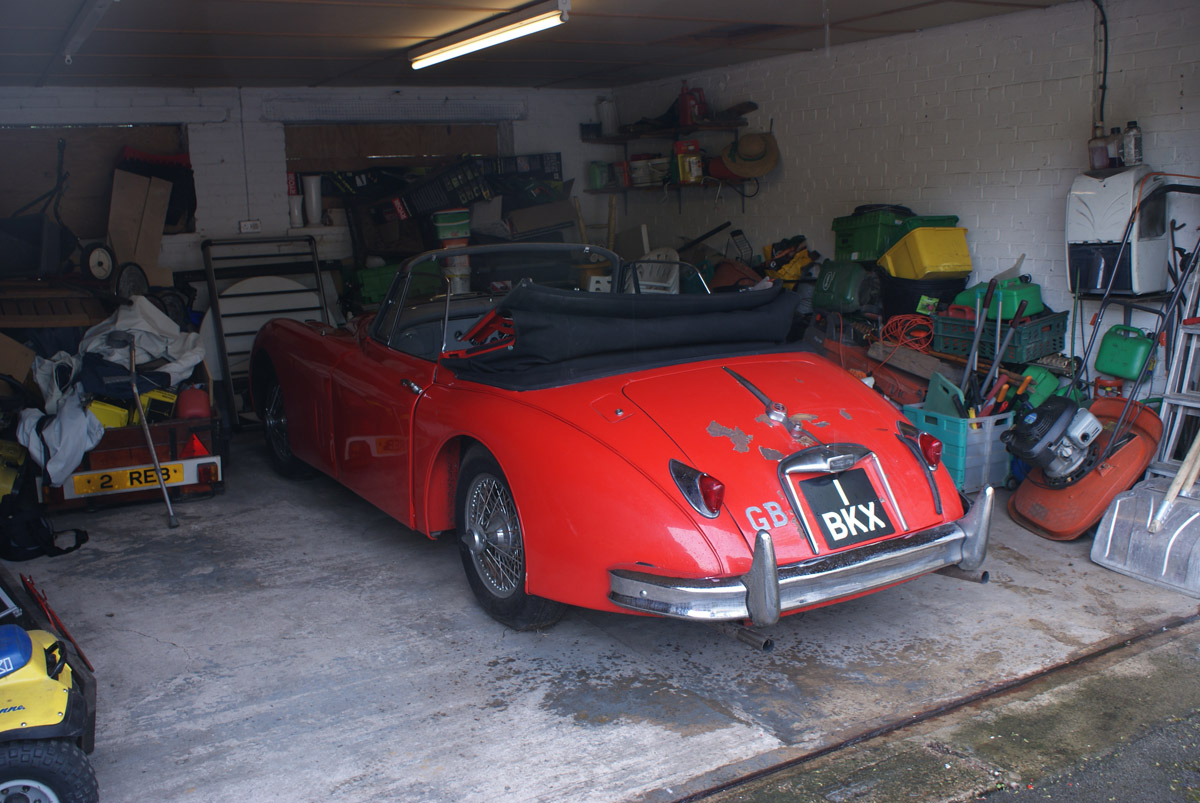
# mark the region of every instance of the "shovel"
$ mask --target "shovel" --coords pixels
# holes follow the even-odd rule
[[[1181,490],[1185,488],[1191,488],[1200,473],[1200,431],[1198,431],[1189,450],[1168,489],[1161,504],[1148,525],[1149,533],[1156,533],[1160,531]]]
[[[130,382],[141,426],[168,512],[169,528],[177,528],[179,524],[173,508],[148,424],[137,384],[136,359],[136,348],[132,334],[122,331],[112,331],[106,334],[107,345],[117,348],[128,346],[130,363]]]
[[[1198,433],[1174,478],[1156,477],[1139,483],[1132,489],[1116,496],[1099,525],[1091,551],[1091,559],[1099,565],[1152,584],[1176,590],[1194,597],[1200,597],[1200,498],[1190,493],[1200,470],[1200,433]]]

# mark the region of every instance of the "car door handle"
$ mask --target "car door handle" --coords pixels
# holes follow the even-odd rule
[[[407,379],[401,380],[401,385],[411,392],[415,395],[420,395],[423,391],[423,389],[411,380]]]

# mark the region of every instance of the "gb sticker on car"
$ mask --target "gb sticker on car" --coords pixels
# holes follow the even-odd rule
[[[745,515],[753,531],[782,527],[788,523],[788,518],[779,502],[772,501],[764,502],[761,507],[753,506],[746,508]]]

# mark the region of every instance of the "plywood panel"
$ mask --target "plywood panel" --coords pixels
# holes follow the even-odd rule
[[[427,166],[443,164],[464,155],[494,155],[498,154],[496,125],[339,124],[335,125],[290,125],[285,128],[288,170],[296,172],[349,171],[388,166]]]
[[[86,291],[66,286],[56,286],[43,282],[10,280],[0,283],[0,328],[17,328],[91,326],[105,319],[110,312],[106,304]]]
[[[123,147],[128,146],[146,152],[167,155],[184,153],[182,128],[178,126],[79,126],[75,127],[0,128],[0,216],[6,216],[54,187],[57,157],[57,143],[60,138],[66,141],[64,168],[69,174],[68,185],[62,200],[61,211],[64,224],[80,238],[103,238],[106,233],[113,172]]]

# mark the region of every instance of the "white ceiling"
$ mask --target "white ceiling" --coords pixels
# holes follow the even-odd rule
[[[110,0],[0,0],[0,86],[475,86],[581,88],[619,86],[800,51],[853,42],[1018,11],[1048,7],[1068,0],[572,0],[568,23],[546,32],[419,71],[412,71],[404,55],[408,49],[526,4],[515,0],[123,0],[113,2],[67,65],[62,54],[74,21]]]

